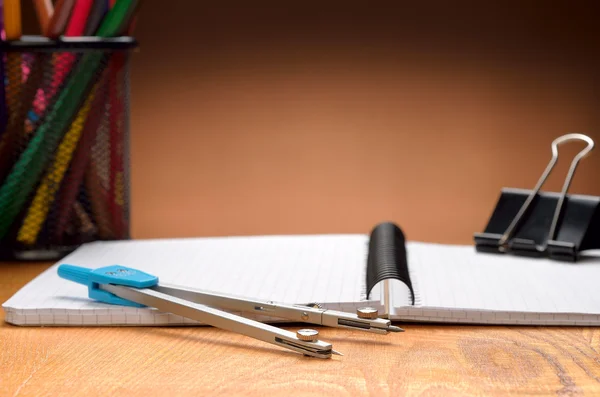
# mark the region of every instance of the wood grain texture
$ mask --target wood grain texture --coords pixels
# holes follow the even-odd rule
[[[2,311],[0,330],[0,396],[81,395],[89,396],[112,395],[142,396],[157,395],[208,395],[215,396],[248,395],[409,396],[469,396],[526,394],[570,396],[595,395],[600,394],[600,330],[596,328],[568,328],[452,326],[432,326],[404,324],[405,333],[386,336],[322,328],[321,336],[346,356],[325,360],[307,358],[249,338],[209,327],[121,327],[117,328],[17,327],[4,323]],[[0,264],[0,298],[3,302],[27,282],[50,265],[46,264],[9,264]],[[297,330],[298,326],[290,325],[286,329]]]

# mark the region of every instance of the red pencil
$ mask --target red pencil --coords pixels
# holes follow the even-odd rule
[[[110,132],[110,166],[108,200],[109,211],[112,225],[116,238],[126,238],[128,234],[128,221],[125,206],[127,184],[126,179],[127,175],[124,166],[124,157],[126,153],[124,145],[126,137],[125,132],[126,125],[124,104],[125,96],[122,90],[127,58],[127,54],[115,51],[109,64],[110,74],[110,85],[109,89],[111,105],[109,120]],[[119,34],[127,34],[132,28],[138,6],[132,8],[132,13],[121,27]],[[111,0],[110,6],[114,6],[115,0]]]
[[[95,0],[77,0],[73,8],[71,17],[67,26],[65,33],[66,36],[83,36],[85,28],[87,19],[93,4]]]
[[[76,149],[74,153],[68,173],[65,179],[66,183],[62,186],[56,201],[59,205],[55,218],[57,223],[53,230],[53,240],[57,243],[61,244],[69,221],[72,217],[73,206],[77,198],[77,195],[84,180],[85,172],[90,169],[88,165],[91,160],[92,152],[92,148],[97,136],[105,112],[105,108],[108,79],[105,77],[109,74],[105,71],[102,78],[99,79],[97,92]],[[89,195],[98,195],[97,191],[90,191]],[[103,227],[103,232],[107,229]],[[91,175],[92,178],[97,176]]]
[[[122,238],[126,233],[126,221],[124,216],[125,184],[125,174],[123,158],[124,154],[124,142],[125,136],[124,132],[125,116],[123,100],[122,83],[125,72],[126,54],[115,52],[112,56],[109,67],[110,72],[109,85],[109,92],[111,105],[109,118],[110,134],[110,168],[108,198],[109,210],[112,222],[113,230],[117,238]]]

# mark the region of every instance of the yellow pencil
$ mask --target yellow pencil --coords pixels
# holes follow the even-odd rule
[[[98,86],[96,84],[87,98],[60,144],[53,162],[37,190],[31,205],[28,210],[24,221],[17,235],[17,240],[22,243],[31,245],[35,243],[56,195],[60,188],[61,183],[71,161],[74,152],[76,148],[88,115]]]

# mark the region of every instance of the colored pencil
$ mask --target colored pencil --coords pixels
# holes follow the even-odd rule
[[[6,41],[16,40],[20,39],[22,34],[21,15],[21,0],[4,0],[3,10],[5,37]]]
[[[39,54],[34,60],[27,78],[26,82],[21,85],[20,92],[7,91],[8,95],[14,95],[16,101],[13,101],[13,106],[10,113],[7,127],[5,133],[0,140],[0,182],[4,179],[9,172],[12,165],[18,155],[17,150],[20,145],[26,143],[23,138],[24,132],[24,125],[27,113],[34,101],[38,88],[43,80],[45,68],[49,65],[50,56],[47,54]],[[13,72],[15,68],[21,69],[21,65],[12,64],[9,68],[8,79],[14,78],[22,74]]]
[[[0,56],[0,140],[1,140],[6,128],[8,119],[8,111],[6,99],[5,72],[5,60],[4,56]],[[4,11],[3,2],[0,0],[0,32],[4,31]]]
[[[107,84],[107,79],[103,76],[98,83],[98,88],[81,137],[78,145],[75,151],[67,177],[68,182],[62,185],[57,200],[58,207],[55,215],[56,223],[54,226],[52,240],[57,243],[61,243],[75,202],[80,188],[84,181],[85,172],[91,159],[91,150],[97,136],[97,132],[100,128],[106,102]],[[103,75],[106,76],[107,70]]]
[[[90,237],[98,233],[98,229],[80,202],[76,201],[73,206],[73,218],[75,221],[75,226],[79,237],[83,234],[84,236],[88,236]]]
[[[18,104],[18,97],[20,90],[23,76],[21,68],[22,62],[22,58],[20,52],[8,52],[6,55],[6,74],[8,82],[6,92],[9,115],[15,110]],[[22,34],[21,17],[21,5],[20,0],[5,0],[3,7],[4,31],[6,41],[20,40]]]
[[[17,236],[17,240],[21,243],[31,245],[35,243],[44,221],[62,183],[63,179],[81,135],[92,104],[97,86],[95,86],[90,93],[58,147],[52,164],[48,169],[38,188],[22,225]]]
[[[5,133],[7,127],[9,114],[6,97],[6,88],[5,83],[0,83],[0,142],[1,142]],[[5,78],[5,64],[4,60],[0,57],[0,81],[4,82]]]
[[[123,143],[124,135],[124,109],[121,88],[121,76],[124,72],[125,63],[124,54],[116,53],[112,56],[110,68],[110,88],[109,86],[111,108],[109,113],[110,127],[110,162],[109,185],[108,193],[109,209],[112,220],[112,224],[115,235],[119,237],[124,234],[125,226],[125,222],[123,210],[125,193],[123,160],[124,150]]]
[[[62,85],[65,79],[71,71],[73,65],[77,59],[77,54],[70,52],[58,53],[55,59],[55,74],[54,72],[52,83],[46,95],[49,98],[53,98]],[[71,17],[68,21],[68,25],[65,31],[65,37],[74,37],[82,35],[85,27],[85,21],[90,10],[93,0],[78,0],[76,4],[74,5]],[[63,11],[65,4],[63,1]]]
[[[46,33],[48,26],[54,12],[54,6],[51,0],[33,0],[36,12],[40,26],[40,30],[42,34]]]
[[[130,20],[139,7],[139,2],[136,0],[118,0],[110,10],[96,33],[96,36],[103,37],[112,37],[120,35],[124,26],[128,26],[131,21]]]
[[[54,8],[54,12],[47,26],[45,33],[47,37],[55,39],[62,35],[64,32],[70,17],[75,1],[76,0],[57,0]]]
[[[104,17],[108,10],[107,4],[105,0],[95,0],[90,10],[89,14],[84,31],[84,36],[93,36],[98,29]]]
[[[114,239],[115,235],[112,229],[110,219],[111,219],[108,205],[107,193],[106,191],[100,182],[99,171],[94,161],[90,161],[86,170],[85,177],[85,183],[86,189],[89,193],[94,219],[99,231],[99,237],[102,239]]]
[[[95,0],[77,0],[73,7],[72,14],[65,31],[65,36],[69,37],[73,37],[82,36],[84,33],[87,20],[89,16],[90,11]]]
[[[122,76],[125,72],[126,60],[126,54],[117,52],[112,55],[110,70],[111,75],[110,82],[110,86],[111,110],[109,115],[110,123],[110,160],[109,187],[108,191],[109,211],[111,216],[113,231],[117,238],[124,237],[128,227],[125,215],[125,197],[126,191],[125,176],[125,172],[123,160],[125,153],[124,143],[125,135],[125,130],[124,120],[125,114],[121,81],[122,81]],[[123,23],[118,27],[119,35],[126,34],[130,27],[137,9],[135,5],[128,10],[128,15],[123,19]]]
[[[71,77],[67,81],[63,89],[58,93],[56,102],[48,114],[44,123],[40,126],[15,164],[12,170],[0,188],[0,203],[12,203],[4,212],[4,216],[0,221],[0,240],[4,237],[36,185],[50,157],[49,153],[53,152],[70,124],[79,108],[91,89],[91,83],[101,65],[103,55],[98,53],[86,53],[78,64]],[[111,37],[117,34],[119,28],[130,11],[130,7],[137,7],[137,2],[130,0],[119,0],[109,12],[97,32],[97,36],[104,37]]]
[[[28,120],[30,126],[34,124],[33,118],[37,118],[44,113],[47,103],[52,101],[56,93],[60,88],[66,77],[70,72],[73,64],[77,59],[77,54],[65,51],[54,55],[54,61],[55,69],[51,83],[38,93],[38,98],[35,103],[34,109],[29,112],[30,116]],[[75,37],[83,35],[87,17],[94,0],[78,0],[73,4],[71,14],[64,33],[64,37]],[[64,12],[68,9],[68,4],[64,3],[57,4],[60,8],[59,12]],[[48,29],[45,30],[46,34],[48,34]]]

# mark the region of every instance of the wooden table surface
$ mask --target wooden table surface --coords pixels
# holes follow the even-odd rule
[[[253,339],[209,327],[136,327],[110,328],[18,327],[1,322],[0,329],[0,396],[78,395],[92,396],[117,395],[138,396],[157,395],[268,395],[389,396],[419,395],[424,396],[450,395],[455,396],[524,394],[549,395],[600,395],[600,331],[596,328],[560,328],[473,326],[430,326],[401,324],[407,332],[388,336],[321,328],[321,337],[346,355],[326,360],[304,357]],[[50,264],[24,264],[0,263],[0,300],[4,302],[28,281],[47,268]],[[292,331],[298,327],[286,326]]]

